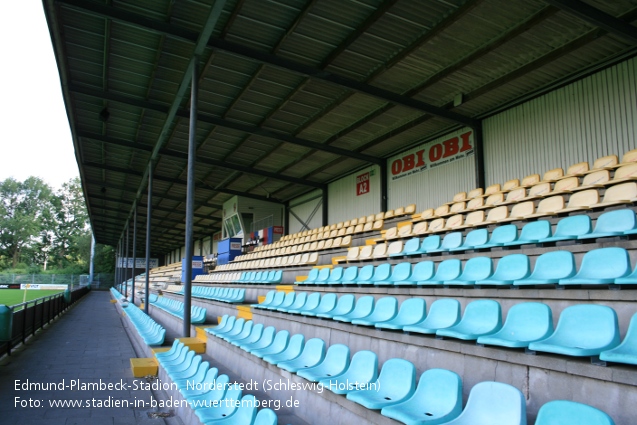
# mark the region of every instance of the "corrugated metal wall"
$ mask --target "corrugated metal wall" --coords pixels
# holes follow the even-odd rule
[[[419,212],[427,208],[435,208],[446,202],[451,201],[453,195],[459,192],[475,189],[475,163],[474,154],[465,158],[409,176],[396,180],[392,180],[391,171],[388,174],[388,208],[393,209],[415,203]],[[410,151],[423,148],[431,143],[441,143],[449,138],[458,136],[471,130],[465,128],[428,142],[418,147],[408,150]],[[402,157],[398,155],[388,159],[388,167],[390,171],[393,160]]]
[[[352,174],[329,184],[328,189],[328,223],[331,224],[356,218],[365,215],[374,214],[380,212],[380,166],[373,166]],[[358,196],[356,195],[356,177],[370,171],[369,192]]]
[[[627,151],[637,147],[637,58],[622,63],[485,120],[484,126],[486,184],[493,184],[535,173],[542,175],[545,171],[559,167],[566,168],[574,163],[585,161],[592,162],[599,157],[616,153],[620,157]]]
[[[290,201],[290,210],[308,225],[310,229],[317,228],[322,226],[322,212],[323,206],[318,204],[322,204],[322,191],[319,189],[294,199]],[[289,226],[288,233],[291,234],[304,230],[303,226],[294,215],[290,214],[289,217]],[[310,216],[318,205],[318,208],[311,219],[309,221]]]

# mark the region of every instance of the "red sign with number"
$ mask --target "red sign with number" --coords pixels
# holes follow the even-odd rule
[[[371,173],[367,172],[356,177],[356,195],[359,196],[370,192],[370,174]]]

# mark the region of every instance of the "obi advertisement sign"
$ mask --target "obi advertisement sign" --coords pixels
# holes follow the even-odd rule
[[[474,154],[474,144],[473,131],[469,130],[464,130],[456,135],[445,139],[442,141],[436,141],[425,144],[404,153],[390,160],[389,166],[390,180],[397,180],[409,176],[459,160]]]

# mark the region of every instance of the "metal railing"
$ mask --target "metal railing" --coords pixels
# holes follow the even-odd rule
[[[7,341],[0,341],[0,356],[5,354],[10,355],[12,349],[21,343],[24,344],[28,337],[32,336],[39,330],[60,314],[67,309],[90,290],[85,286],[70,292],[70,302],[67,303],[64,297],[64,292],[31,300],[24,303],[17,304],[9,307],[12,311],[12,319],[11,338]]]
[[[85,274],[78,275],[76,274],[10,274],[0,273],[0,284],[50,284],[67,285],[71,287],[82,285],[87,285],[89,280],[89,275]],[[106,273],[98,273],[94,275],[92,286],[95,287],[108,288],[112,286],[114,281],[114,274]]]

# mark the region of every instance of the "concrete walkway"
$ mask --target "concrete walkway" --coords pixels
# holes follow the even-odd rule
[[[161,411],[169,411],[151,407],[151,400],[163,399],[163,392],[151,392],[146,386],[150,384],[143,378],[133,378],[130,367],[130,358],[137,357],[116,310],[110,302],[110,293],[92,291],[68,311],[19,349],[0,363],[0,425],[104,425],[163,424],[176,425],[182,422],[175,417],[165,419],[152,414]],[[81,407],[54,407],[54,403],[64,401],[82,403]],[[121,407],[104,407],[117,402],[121,403]],[[40,384],[40,388],[33,386],[28,390],[28,384]],[[82,384],[95,383],[94,388]]]

